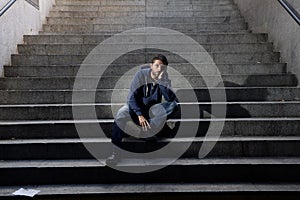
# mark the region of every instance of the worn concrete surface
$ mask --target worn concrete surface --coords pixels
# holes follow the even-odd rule
[[[292,73],[297,74],[298,80],[300,77],[300,27],[281,5],[278,1],[270,0],[233,0],[237,4],[246,20],[249,24],[250,29],[254,32],[261,33],[268,33],[269,35],[270,41],[274,42],[274,46],[275,50],[280,52],[282,57],[282,61],[288,63],[288,71]],[[295,8],[300,13],[300,0],[288,0]]]

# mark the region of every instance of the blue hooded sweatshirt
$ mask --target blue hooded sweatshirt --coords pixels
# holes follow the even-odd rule
[[[150,108],[155,104],[161,103],[162,99],[162,95],[164,97],[165,101],[170,102],[177,101],[176,97],[171,87],[171,82],[167,74],[155,84],[151,78],[151,69],[150,67],[144,68],[137,72],[132,82],[130,87],[130,91],[128,95],[128,104],[130,109],[132,109],[137,116],[144,115],[144,116],[148,114]]]

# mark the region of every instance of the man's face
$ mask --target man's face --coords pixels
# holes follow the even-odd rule
[[[159,60],[155,60],[154,63],[153,63],[150,65],[151,69],[152,78],[157,79],[158,77],[162,72],[167,70],[167,66],[162,63],[163,62]]]

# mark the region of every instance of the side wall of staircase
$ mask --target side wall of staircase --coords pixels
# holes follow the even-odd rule
[[[269,40],[273,42],[275,50],[280,52],[282,61],[288,63],[287,68],[289,72],[296,74],[299,81],[300,75],[300,27],[295,21],[283,8],[278,1],[270,0],[253,0],[249,1],[241,0],[234,0],[237,5],[241,11],[246,20],[249,24],[249,28],[254,32],[263,33],[268,33],[269,37]],[[288,2],[300,13],[300,1],[294,0]]]
[[[13,6],[8,9],[0,18],[0,47],[1,45],[0,54],[0,77],[3,73],[3,65],[8,65],[11,61],[11,54],[17,52],[17,44],[23,43],[23,35],[30,35],[37,34],[40,29],[45,21],[45,19],[49,12],[55,2],[55,0],[40,1],[39,6],[39,10],[34,7],[27,2],[22,0],[23,1],[16,1]],[[3,0],[0,5],[0,9],[5,6],[8,0]]]

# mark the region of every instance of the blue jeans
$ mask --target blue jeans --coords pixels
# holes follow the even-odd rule
[[[128,121],[133,121],[136,125],[140,125],[139,124],[138,116],[130,109],[128,105],[124,105],[118,112],[115,120],[113,126],[111,139],[113,144],[114,144],[119,147],[122,147],[122,140],[124,136],[124,128],[126,125]],[[175,101],[173,102],[165,102],[157,104],[156,104],[150,109],[150,113],[151,119],[148,115],[144,116],[149,122],[151,127],[154,128],[158,128],[163,126],[166,119],[170,119],[169,118],[173,113],[177,111],[178,107],[178,105]],[[163,108],[164,110],[160,109]]]

